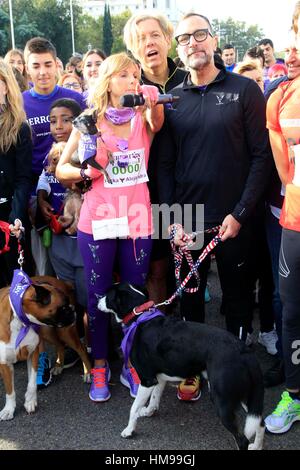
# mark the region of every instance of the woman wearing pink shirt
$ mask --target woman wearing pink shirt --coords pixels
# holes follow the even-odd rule
[[[107,336],[109,316],[97,309],[98,300],[111,287],[114,263],[118,261],[121,280],[144,286],[148,271],[152,244],[151,235],[153,230],[150,200],[147,184],[147,168],[149,156],[149,149],[154,135],[162,126],[164,118],[163,105],[157,105],[158,93],[156,86],[139,86],[140,70],[136,62],[124,53],[109,56],[100,66],[98,83],[89,99],[90,105],[97,116],[97,124],[98,131],[96,160],[101,166],[106,167],[108,178],[90,166],[84,171],[71,166],[69,162],[72,154],[78,147],[81,135],[77,130],[73,131],[57,168],[57,177],[62,181],[78,182],[88,178],[92,179],[91,189],[85,193],[78,228],[78,240],[85,266],[88,292],[88,311],[89,315],[92,353],[95,361],[93,372],[93,380],[89,395],[91,400],[99,402],[108,400],[110,396],[108,384],[110,372],[107,360]],[[120,378],[122,383],[129,388],[131,396],[136,396],[139,381],[135,370],[128,364],[124,364]],[[120,105],[120,97],[130,93],[144,93],[145,107],[125,108]]]

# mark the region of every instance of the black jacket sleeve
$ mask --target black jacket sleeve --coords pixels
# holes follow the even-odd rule
[[[266,107],[264,97],[256,83],[250,79],[243,98],[244,126],[246,140],[250,157],[250,168],[245,187],[240,200],[236,205],[232,213],[234,217],[238,222],[243,223],[252,212],[267,186],[270,177],[272,157],[268,131],[266,127]]]
[[[26,218],[31,188],[32,170],[32,144],[30,128],[25,122],[20,129],[15,150],[15,185],[12,204],[12,209],[9,218],[9,222],[12,224],[17,217],[22,221]]]
[[[156,137],[157,139],[156,146],[158,150],[156,157],[157,158],[156,165],[156,182],[158,193],[159,204],[165,204],[171,207],[176,201],[176,184],[175,177],[177,154],[175,141],[166,118],[163,127]],[[174,223],[174,218],[171,213],[171,218],[170,223]]]

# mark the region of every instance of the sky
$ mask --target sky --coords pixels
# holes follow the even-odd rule
[[[265,36],[273,40],[276,51],[282,51],[286,45],[288,33],[291,24],[292,14],[297,0],[285,0],[278,2],[275,0],[214,0],[203,2],[200,0],[177,0],[179,7],[183,14],[193,8],[193,10],[203,14],[211,20],[215,18],[219,18],[225,20],[230,17],[237,21],[245,21],[247,25],[257,24],[263,31]]]

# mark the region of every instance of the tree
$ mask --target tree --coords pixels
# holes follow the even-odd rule
[[[219,47],[223,48],[226,43],[232,44],[235,48],[237,52],[237,61],[242,59],[244,54],[248,48],[252,47],[258,43],[261,38],[265,37],[263,31],[256,25],[246,26],[246,22],[235,21],[231,18],[229,18],[225,21],[220,21],[217,19],[212,20],[212,26],[214,31],[219,37]]]
[[[10,21],[8,13],[1,8],[0,9],[0,22],[1,26],[0,33],[0,55],[5,55],[6,51],[10,48],[9,43],[10,38],[9,31],[9,27]]]
[[[111,53],[113,42],[113,38],[111,21],[110,10],[109,6],[105,3],[104,15],[103,24],[103,49],[108,57]]]
[[[14,33],[15,31],[15,37],[16,47],[19,48],[23,48],[27,41],[31,38],[37,36],[41,36],[42,34],[37,28],[36,22],[32,21],[30,21],[26,12],[24,12],[20,19],[20,20],[19,24],[15,27]]]
[[[89,15],[82,14],[79,19],[77,33],[75,40],[76,51],[84,54],[88,50],[89,44],[93,48],[97,48],[101,49],[103,42],[103,16],[100,16],[97,20]]]
[[[112,53],[117,53],[123,51],[125,51],[126,48],[123,41],[123,33],[124,27],[129,18],[130,18],[131,14],[130,10],[127,10],[122,13],[118,15],[112,16],[111,20],[112,22],[112,31],[114,40],[113,43]]]
[[[56,47],[58,55],[65,62],[70,56],[72,52],[71,26],[70,13],[70,4],[69,0],[14,0],[13,5],[13,15],[15,34],[15,41],[17,46],[23,49],[28,39],[37,35],[45,37],[51,41]],[[0,12],[0,22],[1,26],[0,37],[0,52],[2,54],[11,48],[11,42],[6,40],[4,48],[1,40],[3,36],[10,39],[9,21],[7,25],[3,20]],[[78,5],[77,0],[73,0],[74,28],[76,30],[82,10]],[[3,3],[1,12],[8,15],[8,2]],[[4,28],[1,27],[4,23]]]

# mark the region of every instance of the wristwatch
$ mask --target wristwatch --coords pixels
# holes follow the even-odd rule
[[[87,175],[85,174],[85,170],[86,169],[82,168],[80,170],[80,175],[82,179],[82,180],[87,181],[87,180],[91,180],[91,178]]]

